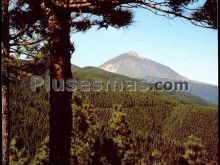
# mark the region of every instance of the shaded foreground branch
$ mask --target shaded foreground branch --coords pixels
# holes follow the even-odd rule
[[[98,0],[94,1],[90,0],[76,0],[78,1],[72,0],[50,0],[52,1],[45,1],[54,7],[53,8],[61,9],[65,9],[73,12],[80,13],[90,13],[97,14],[102,8],[106,9],[106,7],[109,8],[123,7],[126,8],[143,8],[152,12],[155,14],[169,18],[177,17],[185,19],[189,21],[194,25],[206,28],[217,29],[217,0],[208,0],[201,6],[194,9],[187,7],[192,1],[187,1],[181,0],[183,1],[166,0],[162,1],[158,0],[154,1],[150,0],[114,0]],[[197,2],[192,2],[195,3]]]

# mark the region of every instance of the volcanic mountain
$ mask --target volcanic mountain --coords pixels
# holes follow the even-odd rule
[[[135,52],[134,51],[130,51],[130,52],[122,54],[106,62],[100,66],[100,68],[107,71],[116,73],[128,76],[133,78],[144,79],[148,78],[149,77],[153,77],[170,79],[183,80],[188,80],[188,79],[175,72],[175,71],[168,67],[159,63],[143,57],[139,55]]]
[[[130,51],[130,52],[122,54],[114,58],[109,60],[100,66],[99,68],[103,69],[103,70],[123,75],[133,78],[144,80],[146,80],[149,82],[154,83],[159,81],[163,82],[167,82],[167,81],[171,82],[180,81],[188,82],[189,86],[189,92],[198,96],[210,102],[211,103],[218,104],[218,87],[214,85],[204,83],[192,80],[189,79],[179,74],[169,67],[149,59],[143,57],[139,55],[135,52],[134,51]]]

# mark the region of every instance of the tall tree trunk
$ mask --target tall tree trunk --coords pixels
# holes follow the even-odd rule
[[[70,60],[71,58],[71,50],[72,46],[70,42],[70,12],[66,11],[57,11],[53,10],[50,14],[48,21],[49,28],[50,34],[49,48],[49,52],[51,60],[50,67],[50,89],[50,115],[49,113],[50,120],[49,149],[50,147],[49,160],[49,164],[58,165],[70,165],[70,153],[71,141],[72,119],[72,110],[71,106],[72,96],[72,92],[67,91],[65,87],[63,91],[57,91],[54,87],[58,86],[59,87],[69,79],[72,79],[71,66]],[[57,81],[57,86],[52,84],[56,84]]]
[[[9,42],[9,17],[8,12],[9,0],[3,0],[2,3],[2,48],[3,57],[2,74],[3,81],[2,88],[2,155],[3,165],[8,165],[9,163],[9,76],[9,72],[7,66],[7,60],[9,57],[9,47],[10,49]]]

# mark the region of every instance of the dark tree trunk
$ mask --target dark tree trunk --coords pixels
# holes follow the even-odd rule
[[[54,88],[53,81],[55,82],[57,81],[58,88],[64,81],[64,85],[67,79],[72,79],[71,66],[70,60],[71,58],[71,50],[72,46],[70,42],[70,12],[64,11],[60,11],[58,12],[54,11],[50,13],[48,21],[49,28],[50,34],[49,49],[50,59],[51,57],[50,64],[50,85],[51,83],[50,90],[50,115],[49,113],[50,120],[49,149],[50,147],[49,158],[49,164],[56,165],[70,165],[70,153],[71,141],[72,119],[72,110],[71,106],[72,96],[72,92],[68,92],[65,87],[63,91],[58,91]]]
[[[2,23],[2,51],[3,55],[2,72],[2,79],[3,77],[2,86],[2,162],[3,165],[8,165],[9,163],[9,76],[8,72],[9,73],[7,65],[7,60],[9,57],[9,47],[10,49],[9,42],[9,17],[8,12],[9,0],[3,0],[2,3],[2,18],[3,16]]]

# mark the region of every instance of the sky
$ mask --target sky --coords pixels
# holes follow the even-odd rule
[[[116,29],[112,28],[97,30],[97,28],[93,28],[84,33],[75,33],[71,35],[71,42],[74,42],[75,47],[75,51],[72,57],[71,62],[76,65],[81,67],[90,66],[99,66],[108,60],[126,52],[133,51],[137,52],[140,55],[170,67],[178,73],[190,79],[211,84],[218,85],[218,62],[217,31],[215,30],[198,27],[185,20],[178,19],[170,20],[164,17],[158,16],[148,11],[140,10],[134,10],[134,22],[128,28]]]

